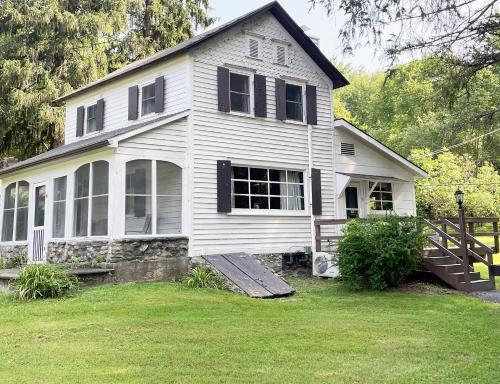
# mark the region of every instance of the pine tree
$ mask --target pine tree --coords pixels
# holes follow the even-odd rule
[[[64,124],[64,109],[51,104],[53,99],[95,80],[131,61],[178,43],[193,35],[195,28],[209,26],[213,21],[207,14],[209,0],[17,0],[0,0],[0,158],[8,155],[23,159],[39,154],[62,143]]]

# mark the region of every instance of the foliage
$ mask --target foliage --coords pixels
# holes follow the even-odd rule
[[[20,272],[19,278],[14,283],[18,297],[23,300],[38,299],[56,297],[78,289],[78,282],[76,278],[69,275],[65,269],[59,266],[55,266],[50,264],[43,264],[39,265],[31,264],[23,268]]]
[[[496,1],[470,0],[466,1],[432,0],[406,1],[394,0],[362,1],[355,0],[308,0],[312,7],[319,6],[323,7],[329,15],[337,13],[345,15],[345,21],[339,32],[344,48],[344,52],[352,52],[354,46],[367,42],[383,46],[387,56],[393,64],[400,58],[405,58],[417,53],[427,56],[431,55],[444,60],[450,69],[441,78],[447,80],[449,88],[455,90],[465,88],[476,76],[476,72],[500,63],[500,14]]]
[[[38,154],[61,144],[63,138],[64,120],[64,109],[50,104],[54,99],[99,78],[129,62],[180,42],[193,35],[196,27],[209,25],[214,21],[206,15],[208,0],[121,0],[107,1],[15,0],[0,0],[0,157],[10,155],[22,159]]]
[[[458,185],[465,193],[464,207],[468,216],[483,217],[500,217],[500,173],[488,162],[478,166],[469,155],[456,155],[450,152],[444,152],[435,157],[428,156],[428,151],[413,151],[416,163],[429,173],[429,178],[417,180],[416,198],[419,214],[430,217],[457,216],[457,207],[454,197],[454,193]]]
[[[434,150],[455,145],[492,131],[500,126],[500,110],[497,105],[500,98],[500,67],[486,69],[477,74],[477,79],[469,88],[456,96],[453,102],[447,92],[446,83],[440,79],[440,73],[447,71],[446,63],[436,58],[429,58],[399,66],[388,77],[382,72],[371,74],[350,70],[347,74],[352,83],[334,94],[338,101],[351,116],[345,115],[341,108],[336,108],[335,117],[351,118],[354,123],[404,156],[409,156],[412,150],[426,148]],[[489,161],[500,169],[500,131],[481,139],[455,148],[453,152],[471,154],[474,160],[478,162]]]
[[[347,223],[344,235],[339,242],[336,255],[342,280],[352,287],[367,287],[380,290],[393,286],[397,286],[406,279],[411,272],[416,268],[420,261],[424,238],[418,219],[394,216],[378,217],[373,216],[365,220],[352,220]]]
[[[7,268],[5,269],[16,268],[21,267],[27,263],[27,258],[28,258],[26,253],[20,253],[7,260],[0,259],[0,268]]]
[[[204,288],[225,289],[227,286],[226,282],[218,275],[209,266],[199,265],[194,268],[184,277],[183,281],[186,286],[194,288]]]

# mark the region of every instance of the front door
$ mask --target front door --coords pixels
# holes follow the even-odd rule
[[[345,188],[346,215],[347,219],[351,218],[355,218],[359,217],[359,213],[358,192],[358,187],[356,186],[349,186]]]
[[[36,184],[34,187],[34,215],[33,228],[29,250],[29,258],[31,263],[41,263],[45,262],[45,236],[46,238],[45,223],[46,189],[46,184]]]

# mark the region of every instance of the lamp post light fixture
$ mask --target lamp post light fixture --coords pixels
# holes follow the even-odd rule
[[[464,200],[464,192],[458,188],[455,192],[454,194],[456,202],[461,210]]]

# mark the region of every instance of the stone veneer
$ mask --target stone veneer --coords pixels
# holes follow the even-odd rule
[[[28,246],[26,242],[22,244],[4,244],[0,245],[0,260],[6,262],[10,260],[14,257],[20,255],[18,254],[23,254],[27,255],[28,250]]]
[[[59,264],[110,268],[114,269],[113,278],[115,282],[173,280],[179,280],[189,269],[190,263],[188,256],[188,239],[184,237],[152,237],[147,238],[132,238],[105,240],[62,240],[49,242],[47,248],[47,262]]]

